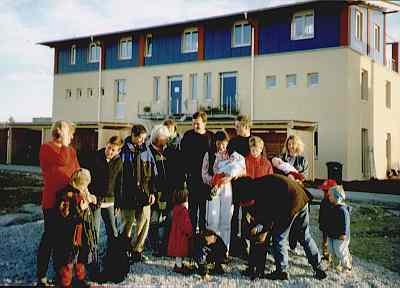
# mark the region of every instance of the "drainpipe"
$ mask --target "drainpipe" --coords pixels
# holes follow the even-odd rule
[[[251,30],[251,54],[251,71],[250,94],[250,118],[251,124],[254,120],[254,79],[255,75],[254,70],[254,46],[254,28],[252,25]]]
[[[99,41],[95,43],[98,45],[100,54],[99,52],[98,78],[98,99],[97,116],[97,120],[98,124],[100,123],[101,119],[101,105],[102,89],[101,85],[102,79],[102,48],[100,43]],[[93,43],[93,35],[91,38]]]

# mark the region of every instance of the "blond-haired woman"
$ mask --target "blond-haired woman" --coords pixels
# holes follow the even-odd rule
[[[42,206],[44,218],[44,231],[39,245],[37,257],[37,272],[38,286],[49,286],[46,276],[49,261],[54,249],[53,239],[54,233],[57,229],[55,226],[56,210],[55,206],[56,200],[56,193],[68,184],[73,173],[80,168],[77,158],[75,149],[70,146],[75,130],[74,125],[67,121],[56,121],[51,128],[52,138],[49,142],[42,144],[39,155],[40,165],[42,172],[44,186],[42,193]]]
[[[309,175],[309,165],[307,160],[304,156],[304,144],[300,137],[296,135],[289,135],[286,140],[280,157],[284,162],[288,163],[294,167],[306,180]]]

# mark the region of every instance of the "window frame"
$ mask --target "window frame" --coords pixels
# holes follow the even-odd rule
[[[318,86],[320,83],[320,77],[319,72],[309,72],[311,73],[307,73],[307,87],[310,88]],[[311,83],[311,78],[313,75],[317,75],[317,83]]]
[[[310,9],[312,10],[305,10],[297,12],[292,15],[291,24],[291,40],[295,41],[296,40],[300,40],[313,39],[315,36],[315,13],[314,9]],[[304,18],[303,22],[304,24],[303,30],[301,35],[296,35],[296,23],[295,18],[300,17]],[[309,14],[312,14],[312,33],[308,34],[306,32],[306,17],[311,15]]]
[[[98,63],[100,62],[101,46],[94,42],[93,42],[89,45],[88,62],[91,63]],[[96,51],[98,51],[98,57],[97,59],[93,59],[92,48],[92,47],[96,47]]]
[[[116,103],[122,104],[120,103],[125,103],[127,95],[127,83],[126,79],[115,79],[115,87]],[[119,87],[120,88],[119,84],[123,81],[124,83],[124,93],[123,93],[121,98],[120,96],[121,94],[119,93],[120,91]]]
[[[94,96],[94,89],[92,88],[87,88],[87,97],[89,97],[89,98]]]
[[[76,91],[76,97],[77,99],[81,99],[83,95],[83,93],[82,88],[77,88]]]
[[[159,76],[154,76],[153,79],[153,97],[154,101],[158,103],[160,100],[160,89],[161,77]]]
[[[355,32],[355,36],[356,40],[362,42],[363,40],[363,25],[364,27],[363,18],[363,12],[360,10],[359,9],[355,9],[355,22],[356,20],[355,27],[356,31]]]
[[[297,74],[293,73],[291,74],[286,74],[286,88],[293,88],[297,87]],[[294,76],[294,85],[289,86],[289,78],[290,76]]]
[[[70,65],[75,65],[76,63],[76,45],[74,45],[76,44],[72,45],[70,49],[69,62]]]
[[[374,24],[374,49],[379,52],[380,52],[381,44],[381,29],[379,25],[378,24]]]
[[[385,81],[385,97],[386,107],[387,109],[391,109],[392,107],[392,95],[391,82],[389,81]]]
[[[210,72],[205,72],[204,75],[203,81],[204,86],[203,84],[204,99],[209,101],[212,100],[212,73]]]
[[[66,100],[71,99],[72,99],[72,89],[65,89],[65,99],[68,99]]]
[[[128,60],[132,59],[132,56],[133,38],[130,36],[126,37],[124,37],[119,39],[118,44],[118,59],[121,60]],[[126,43],[126,51],[127,55],[123,55],[123,43]],[[130,50],[129,47],[129,42],[130,44]]]
[[[153,35],[151,34],[147,34],[145,37],[145,57],[152,57],[153,43]],[[149,44],[148,39],[151,39],[151,45],[149,50]]]
[[[369,95],[368,96],[369,92],[368,89],[369,89],[368,85],[369,79],[369,74],[367,70],[363,69],[361,69],[361,100],[364,101],[368,101]],[[366,80],[363,75],[366,75]]]
[[[275,75],[267,75],[265,79],[266,80],[265,84],[266,82],[266,89],[273,89],[277,88],[277,76]],[[269,85],[269,79],[274,79],[274,85],[272,86]]]
[[[190,28],[188,28],[183,31],[181,39],[181,49],[182,53],[194,53],[198,52],[198,42],[199,38],[198,37],[199,35],[198,28],[194,27]],[[187,34],[190,35],[191,41],[191,45],[193,45],[193,35],[194,33],[197,34],[197,40],[195,46],[196,47],[186,47],[186,36]]]
[[[233,24],[231,35],[232,36],[231,47],[234,48],[246,47],[251,46],[252,39],[251,24],[247,21],[238,21]],[[236,43],[236,35],[235,30],[236,26],[240,26],[241,27],[241,31],[240,35],[241,39],[240,43]],[[250,30],[249,41],[245,43],[244,41],[245,37],[245,26],[249,26],[250,28]]]
[[[189,77],[190,85],[190,99],[193,101],[197,101],[198,99],[198,92],[197,94],[198,86],[198,77],[197,73],[190,73]]]

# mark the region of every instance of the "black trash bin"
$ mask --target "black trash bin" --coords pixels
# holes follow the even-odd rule
[[[332,179],[335,180],[340,186],[342,183],[342,170],[343,164],[342,164],[338,162],[332,161],[326,163],[328,170],[328,179]]]

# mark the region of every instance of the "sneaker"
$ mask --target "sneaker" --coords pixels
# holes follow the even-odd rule
[[[37,287],[50,287],[52,286],[50,282],[47,278],[48,277],[44,277],[40,279],[39,279],[37,283]]]
[[[319,280],[322,280],[326,278],[327,276],[326,272],[320,268],[317,268],[314,270],[315,274],[315,278]]]
[[[287,272],[283,271],[280,271],[276,270],[268,274],[265,274],[264,278],[271,280],[288,280],[289,278],[289,276]]]

